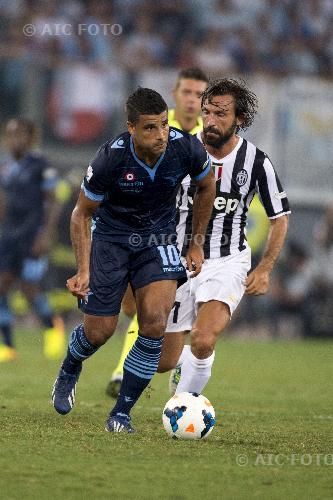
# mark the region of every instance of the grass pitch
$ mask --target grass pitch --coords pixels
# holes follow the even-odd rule
[[[137,435],[110,435],[104,431],[104,423],[112,402],[105,394],[105,386],[120,349],[121,337],[115,337],[90,360],[86,363],[78,385],[76,407],[65,417],[56,414],[50,402],[51,388],[60,364],[46,361],[42,356],[39,332],[20,332],[16,335],[20,357],[16,363],[0,365],[0,499],[174,499],[297,499],[328,499],[333,497],[333,342],[269,342],[222,340],[218,343],[213,376],[204,394],[214,403],[218,423],[207,441],[191,442],[173,441],[164,432],[161,421],[162,408],[168,398],[167,375],[156,375],[153,381],[151,397],[142,396],[133,412],[133,422],[137,430]]]

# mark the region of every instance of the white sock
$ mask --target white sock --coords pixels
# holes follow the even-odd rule
[[[189,345],[184,345],[184,346],[178,361],[176,365],[177,368],[182,366],[189,352],[191,352],[190,347]]]
[[[215,356],[215,350],[212,355],[205,359],[197,359],[189,349],[182,365],[181,376],[180,380],[177,387],[176,394],[183,392],[195,392],[199,394],[201,393],[208,382],[211,375],[211,371]]]

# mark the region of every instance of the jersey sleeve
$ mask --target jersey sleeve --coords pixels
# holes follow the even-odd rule
[[[191,149],[192,155],[191,168],[189,173],[192,178],[196,181],[198,181],[202,179],[208,174],[211,169],[211,161],[205,149],[200,141],[195,136],[191,136],[190,141],[191,139]]]
[[[286,192],[283,189],[279,179],[272,164],[267,156],[266,156],[258,175],[256,186],[256,190],[267,214],[268,218],[273,219],[277,218],[283,215],[289,214],[291,213]]]
[[[107,169],[110,162],[109,154],[108,149],[108,145],[104,144],[98,151],[93,159],[90,163],[88,167],[86,175],[82,183],[81,187],[84,193],[87,198],[93,201],[103,201],[106,192],[108,188],[108,182]]]

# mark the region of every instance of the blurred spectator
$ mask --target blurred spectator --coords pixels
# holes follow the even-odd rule
[[[222,42],[222,33],[217,30],[210,30],[206,37],[195,49],[196,59],[195,64],[211,75],[234,73],[235,68],[232,57],[228,50],[224,46]]]
[[[315,231],[314,235],[316,244],[315,251],[315,255],[316,257],[313,263],[313,274],[316,286],[324,289],[328,291],[333,291],[333,203],[327,207],[323,217]]]
[[[279,336],[280,332],[280,324],[282,316],[288,316],[297,320],[301,328],[301,332],[304,337],[309,336],[312,330],[311,325],[311,314],[309,308],[309,299],[311,287],[311,267],[309,255],[303,247],[298,243],[292,241],[288,243],[286,251],[277,268],[271,284],[271,288],[268,306],[268,317],[270,325],[270,331],[273,336]]]
[[[205,70],[218,65],[222,71],[237,71],[249,74],[260,69],[282,75],[286,73],[317,74],[328,76],[332,73],[333,47],[332,21],[333,17],[333,2],[329,0],[254,0],[250,2],[243,0],[182,0],[175,2],[164,0],[116,0],[112,2],[105,0],[60,0],[56,3],[43,0],[17,0],[10,2],[0,0],[1,36],[2,46],[1,57],[17,61],[25,51],[32,51],[39,62],[49,67],[58,65],[62,60],[79,61],[96,64],[117,64],[118,68],[134,70],[144,67],[155,67],[186,64],[191,50],[199,53],[192,57],[200,62],[205,60]],[[100,28],[97,33],[84,31],[78,34],[78,24],[111,25],[120,23],[122,31],[120,38]],[[23,36],[22,29],[28,21],[37,28],[34,36]],[[73,26],[72,33],[63,33],[67,24]],[[9,70],[8,77],[12,82],[17,80]],[[278,45],[282,53],[279,58]]]

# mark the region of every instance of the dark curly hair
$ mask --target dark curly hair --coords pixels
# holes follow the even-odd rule
[[[160,94],[154,90],[147,88],[138,87],[136,91],[128,97],[125,108],[126,110],[128,121],[134,124],[138,122],[140,115],[157,115],[168,109],[166,103]]]
[[[240,129],[245,130],[252,125],[258,109],[258,98],[253,92],[249,90],[245,81],[241,79],[224,78],[211,81],[206,89],[202,94],[202,98],[201,105],[203,106],[205,101],[211,102],[212,98],[215,96],[232,95],[235,100],[235,111],[236,117],[243,117],[243,123],[237,128]]]

